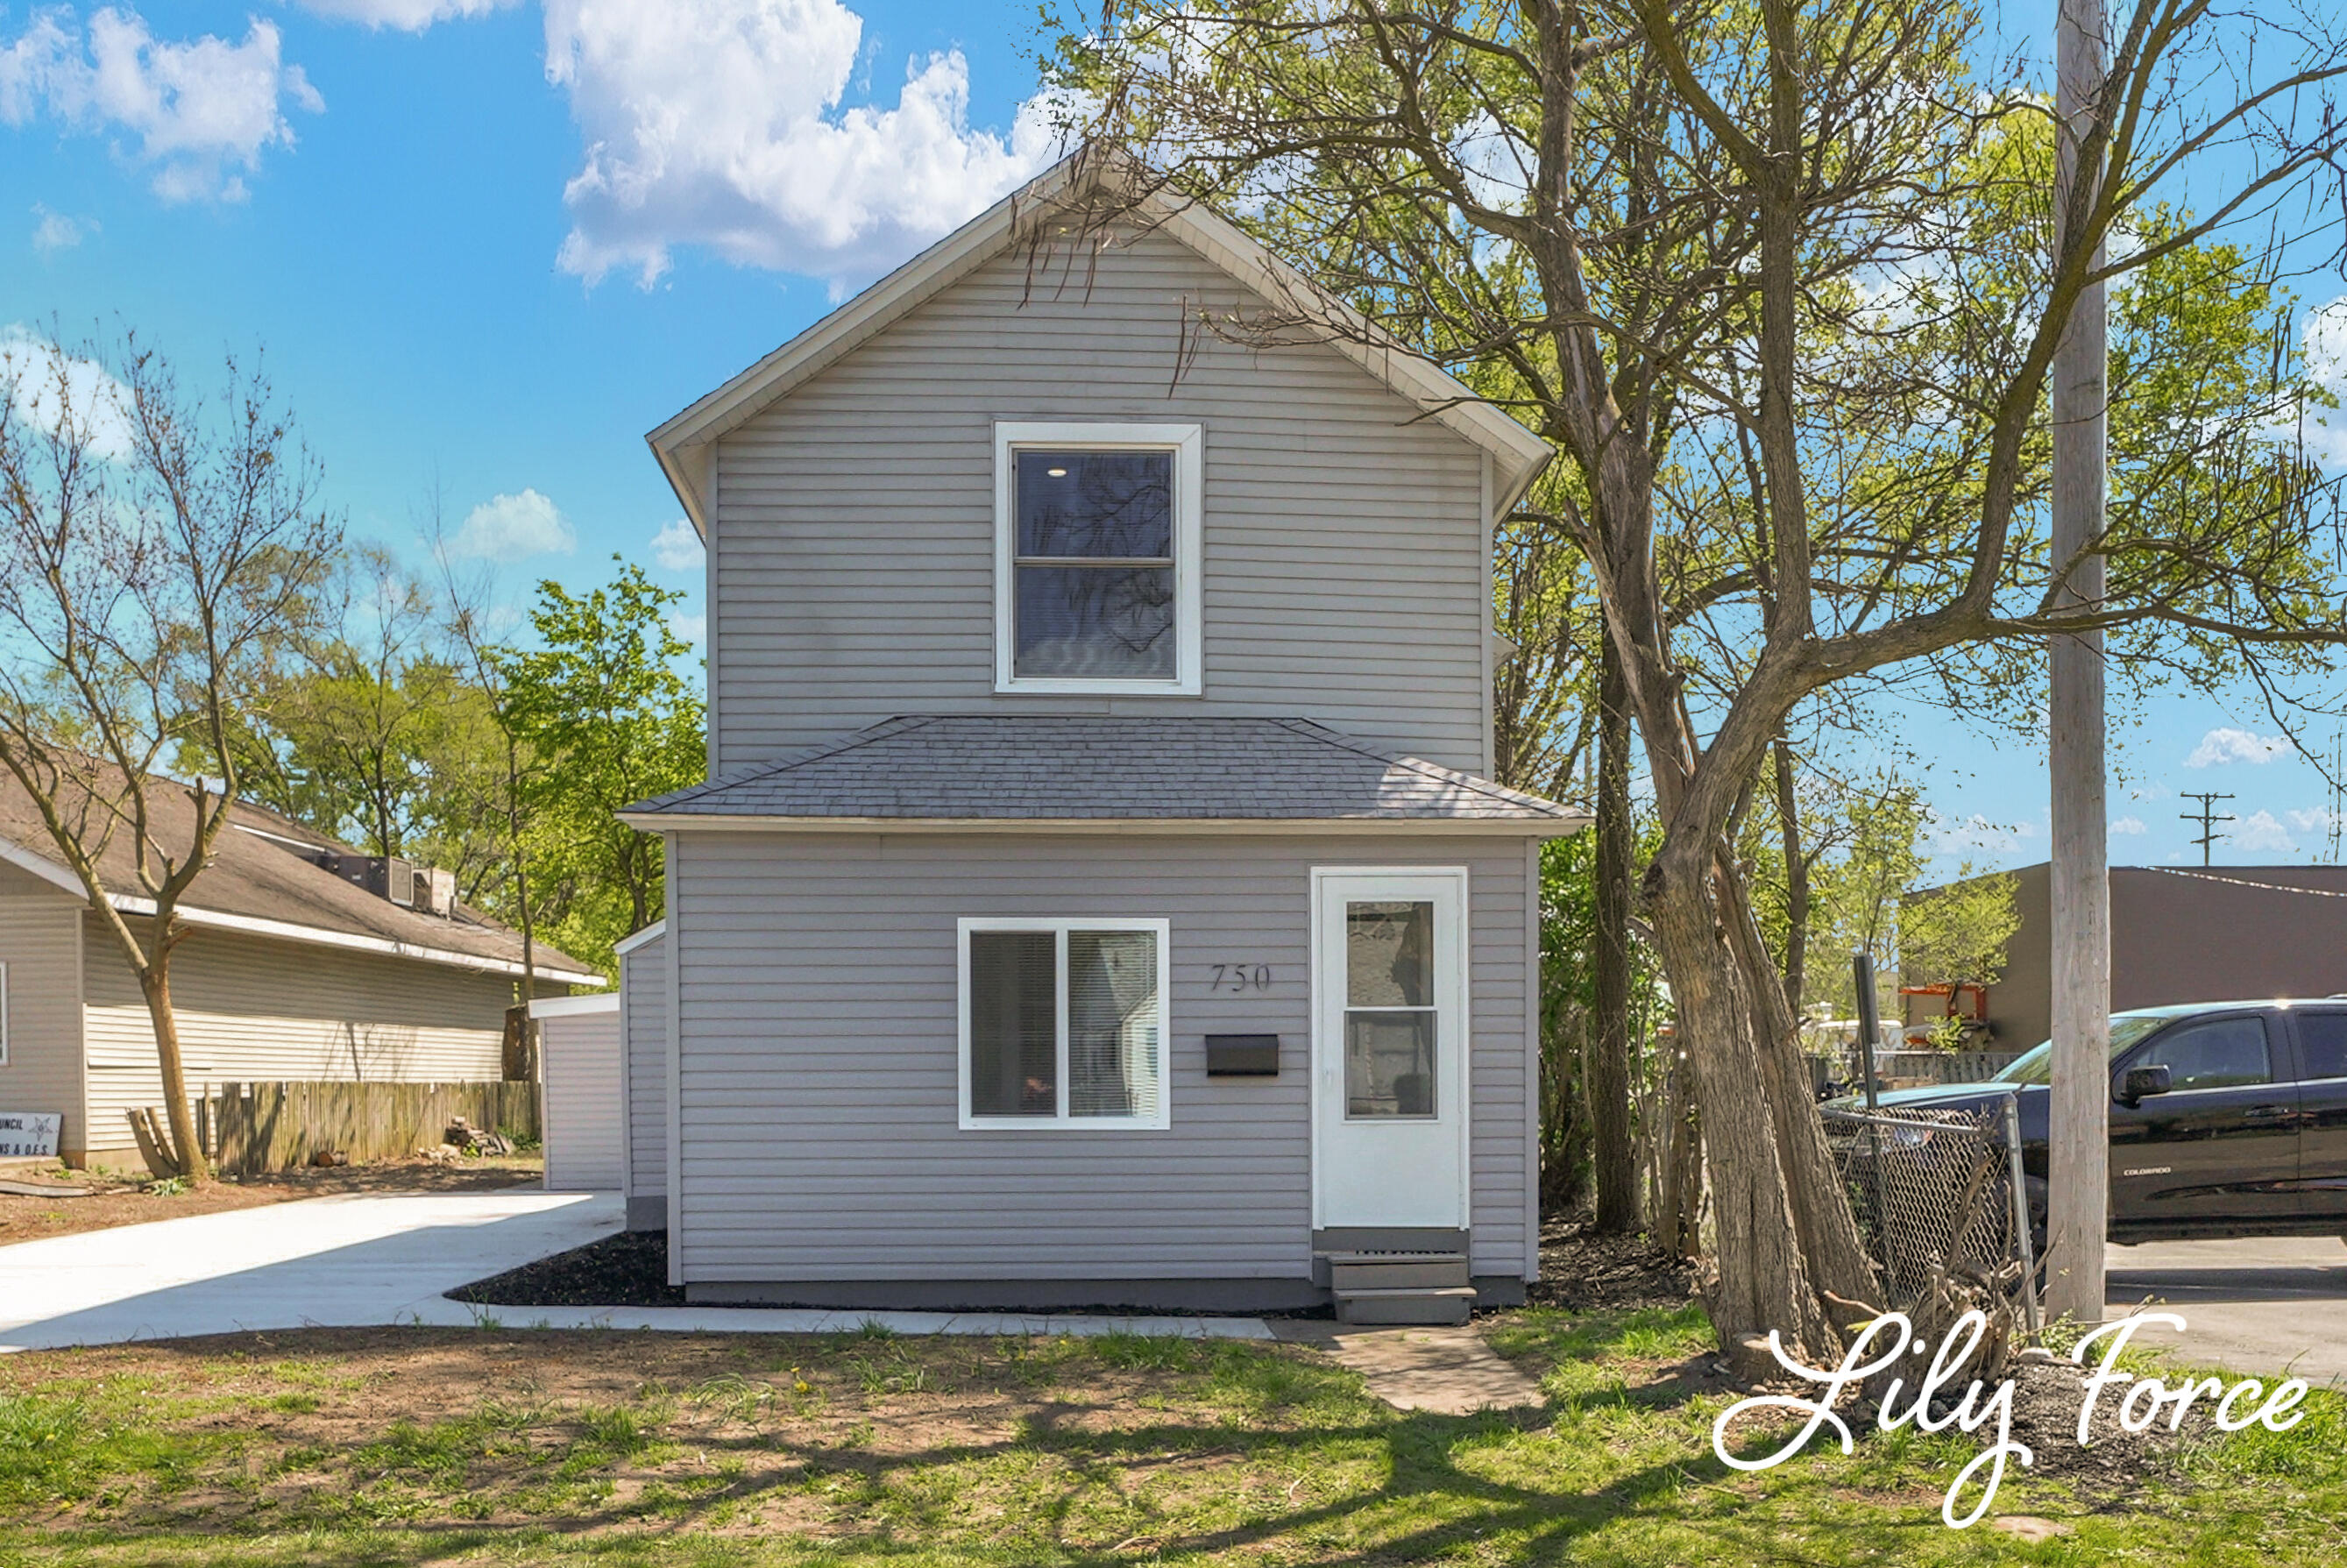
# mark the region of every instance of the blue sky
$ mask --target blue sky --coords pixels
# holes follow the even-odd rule
[[[69,335],[132,326],[195,375],[225,350],[265,352],[357,534],[409,548],[436,487],[448,528],[497,562],[510,592],[542,575],[581,588],[607,579],[615,551],[696,593],[700,576],[677,507],[641,442],[642,432],[815,320],[837,298],[985,205],[1049,156],[1034,95],[1032,0],[258,0],[246,4],[0,5],[0,334],[59,323]],[[2114,861],[2192,860],[2178,791],[2231,791],[2236,836],[2217,856],[2236,863],[2324,857],[2329,793],[2254,705],[2166,701],[2119,739]],[[2045,853],[2043,756],[1922,711],[1904,715],[1908,743],[1927,756],[1946,863],[2021,864]],[[2347,292],[2334,276],[2301,285],[2313,307]],[[2347,372],[2347,313],[2327,364]],[[2001,20],[2007,34],[2031,23],[2027,6]]]

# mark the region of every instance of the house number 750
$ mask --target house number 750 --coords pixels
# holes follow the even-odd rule
[[[1220,990],[1243,991],[1248,989],[1267,989],[1272,982],[1270,966],[1261,964],[1226,963],[1213,966],[1212,989]]]

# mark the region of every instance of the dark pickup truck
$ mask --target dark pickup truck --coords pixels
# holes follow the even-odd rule
[[[2116,1242],[2301,1234],[2347,1235],[2347,999],[2179,1005],[2133,1010],[2111,1017],[2110,1239]],[[1884,1092],[1884,1106],[1984,1110],[2015,1088],[2032,1208],[2043,1228],[2047,1158],[2049,1043],[2029,1051],[1988,1081]]]

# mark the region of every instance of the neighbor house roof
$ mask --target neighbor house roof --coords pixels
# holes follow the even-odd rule
[[[651,831],[719,825],[870,827],[904,823],[1003,830],[1046,826],[1099,831],[1272,831],[1414,828],[1514,832],[1561,837],[1588,824],[1586,812],[1419,759],[1385,753],[1307,719],[1006,715],[897,717],[784,760],[758,765],[629,807],[621,819]]]
[[[711,466],[717,441],[1002,251],[1040,234],[1044,224],[1097,190],[1129,192],[1133,220],[1179,242],[1269,302],[1296,306],[1327,331],[1326,342],[1418,410],[1418,416],[1440,424],[1491,456],[1497,468],[1491,516],[1504,515],[1553,456],[1547,444],[1479,395],[1273,254],[1210,209],[1168,190],[1129,157],[1093,151],[1071,155],[650,433],[647,439],[696,528],[706,539]]]
[[[255,804],[238,803],[216,842],[213,862],[195,879],[178,913],[188,926],[228,929],[296,942],[367,951],[481,972],[523,974],[523,946],[518,932],[461,903],[447,919],[395,905],[302,856],[301,848],[359,855],[363,852]],[[31,797],[13,775],[0,769],[0,859],[76,897],[85,897],[81,884],[66,865]],[[117,909],[134,915],[154,912],[137,878],[134,838],[127,827],[118,831],[99,861],[99,876]],[[193,842],[194,809],[185,786],[158,781],[149,794],[160,842],[176,852]],[[551,982],[601,986],[605,978],[541,941],[534,952],[538,976]]]

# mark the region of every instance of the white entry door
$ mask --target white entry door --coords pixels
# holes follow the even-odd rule
[[[1370,870],[1319,867],[1313,872],[1313,1169],[1316,1227],[1467,1227],[1469,1221],[1466,871],[1462,868]]]

